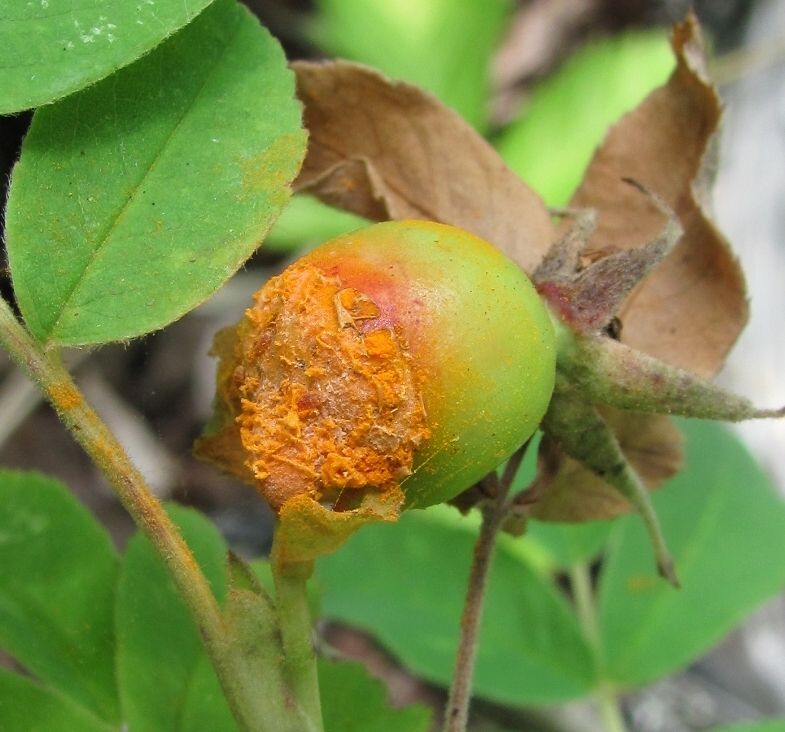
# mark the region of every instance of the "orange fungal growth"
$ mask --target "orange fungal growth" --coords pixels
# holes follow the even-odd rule
[[[240,324],[217,333],[212,353],[220,357],[214,415],[196,446],[196,453],[256,488],[279,515],[274,551],[277,561],[305,561],[333,551],[363,524],[395,520],[402,510],[425,507],[451,499],[493,470],[535,431],[549,403],[555,376],[555,343],[551,319],[526,275],[489,243],[453,227],[421,220],[381,223],[344,235],[314,250],[262,287]]]
[[[271,280],[256,296],[256,305],[248,311],[239,337],[240,352],[234,377],[240,396],[241,411],[238,420],[241,440],[258,490],[276,510],[295,495],[305,493],[336,508],[353,504],[352,490],[369,488],[389,492],[411,473],[414,453],[429,437],[421,395],[422,375],[407,352],[404,341],[385,323],[379,323],[380,309],[371,298],[354,288],[343,287],[339,278],[331,277],[304,261]]]

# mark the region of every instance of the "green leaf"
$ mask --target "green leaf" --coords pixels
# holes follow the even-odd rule
[[[212,0],[166,0],[110,3],[103,0],[81,0],[78,4],[68,0],[3,0],[0,10],[0,114],[7,114],[47,104],[102,79],[146,53],[179,28],[193,20]]]
[[[180,730],[179,720],[193,718],[191,704],[213,683],[214,675],[210,667],[203,669],[204,653],[198,632],[175,588],[145,537],[137,534],[129,543],[122,565],[117,593],[118,675],[124,718],[131,730],[164,732]],[[208,520],[196,512],[170,505],[169,512],[195,556],[218,599],[223,600],[226,592],[225,545],[220,535]],[[211,718],[227,718],[228,708],[211,710]],[[224,696],[212,694],[217,706],[225,706]]]
[[[397,524],[363,527],[340,551],[317,562],[317,574],[323,589],[322,606],[324,615],[368,629],[415,673],[447,685],[452,675],[461,612],[476,534],[471,520],[462,519],[450,507],[438,506],[428,510],[405,513]],[[518,541],[501,537],[489,580],[475,679],[476,694],[511,704],[540,704],[564,701],[587,694],[596,682],[592,656],[573,615],[558,590],[529,565]]]
[[[320,659],[318,667],[324,726],[325,732],[426,732],[430,728],[431,714],[428,708],[418,705],[396,710],[389,708],[386,702],[386,691],[381,682],[371,677],[362,665],[350,663],[337,663]]]
[[[430,91],[476,126],[482,128],[486,125],[486,107],[488,92],[488,73],[491,56],[500,37],[511,6],[509,0],[411,0],[400,2],[385,0],[317,0],[320,16],[313,30],[314,39],[332,54],[374,66],[388,75],[415,83]]]
[[[577,564],[591,562],[600,555],[606,544],[614,526],[614,521],[594,521],[581,524],[562,524],[529,520],[527,527],[526,540],[536,543],[546,550],[553,566],[560,570],[566,570]]]
[[[0,668],[0,731],[9,732],[118,732],[120,723],[112,725],[95,717],[70,699],[27,678]]]
[[[675,63],[666,35],[659,31],[652,33],[630,32],[589,44],[573,54],[559,70],[536,88],[522,118],[507,129],[495,146],[508,165],[552,206],[565,205],[579,184],[595,150],[606,134],[607,128],[640,103],[649,92],[666,81]]]
[[[31,672],[90,714],[111,723],[119,722],[120,716],[114,667],[115,645],[113,610],[117,559],[109,537],[85,508],[57,481],[32,473],[2,470],[0,478],[0,645]]]
[[[687,440],[686,469],[652,497],[683,586],[678,591],[656,576],[648,539],[638,516],[621,518],[601,579],[600,620],[609,677],[622,685],[642,684],[685,666],[715,643],[757,605],[781,591],[785,581],[785,506],[739,441],[725,428],[712,422],[682,422]]]
[[[238,732],[238,728],[225,701],[221,688],[206,653],[202,652],[195,664],[191,675],[183,702],[182,713],[176,728],[177,732]]]
[[[291,252],[297,249],[312,247],[369,224],[368,220],[350,213],[333,208],[308,195],[295,195],[273,226],[264,243],[265,251],[280,252]]]
[[[712,732],[785,732],[785,719],[777,719],[764,722],[760,722],[743,725],[736,725],[717,728]]]
[[[149,55],[93,87],[37,111],[12,178],[8,205],[6,238],[16,295],[27,325],[38,340],[63,344],[97,343],[129,338],[165,326],[211,295],[255,249],[288,199],[289,187],[304,153],[305,135],[300,128],[300,107],[293,98],[294,82],[278,43],[235,0],[218,0],[193,22]]]

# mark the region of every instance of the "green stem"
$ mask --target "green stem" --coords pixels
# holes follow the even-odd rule
[[[594,652],[600,676],[604,676],[605,664],[597,615],[594,591],[592,585],[589,565],[583,561],[570,567],[569,574],[579,623]],[[602,681],[595,695],[595,700],[603,719],[607,732],[628,732],[621,710],[617,693],[612,685]]]
[[[231,637],[224,662],[228,671],[225,675],[232,688],[225,693],[240,700],[239,707],[245,723],[242,729],[255,732],[320,732],[321,727],[315,727],[312,719],[298,703],[293,703],[293,694],[285,677],[285,666],[277,616],[271,602],[264,594],[252,590],[232,589],[228,592],[226,614],[227,634]]]
[[[235,679],[237,650],[232,647],[224,626],[221,611],[204,576],[185,542],[157,499],[150,491],[145,481],[114,436],[86,402],[61,362],[57,348],[43,349],[18,321],[5,300],[0,297],[0,345],[7,350],[13,360],[44,393],[64,423],[109,481],[126,509],[150,542],[175,584],[199,630],[214,667],[226,694],[227,701],[241,729],[245,732],[257,732],[265,727],[258,714],[249,713],[251,705],[242,695],[242,679]]]
[[[570,567],[569,574],[579,622],[586,638],[599,656],[600,650],[600,637],[589,566],[584,561]],[[600,660],[598,665],[602,665]]]
[[[323,728],[316,659],[313,645],[312,620],[309,607],[306,584],[313,572],[313,561],[282,564],[275,560],[271,563],[273,574],[278,620],[284,657],[284,675],[288,686],[308,722],[308,729],[312,732],[322,732]]]
[[[618,696],[612,688],[607,686],[602,686],[598,691],[596,695],[596,701],[602,716],[607,732],[627,732],[627,727],[621,711]]]

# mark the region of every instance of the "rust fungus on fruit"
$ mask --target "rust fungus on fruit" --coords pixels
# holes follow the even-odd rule
[[[255,487],[279,516],[271,557],[278,563],[308,561],[333,552],[361,525],[397,520],[402,510],[430,506],[450,499],[489,473],[532,434],[547,409],[554,383],[555,347],[551,318],[526,275],[489,244],[455,227],[415,220],[380,223],[339,237],[314,250],[264,287],[239,324],[217,332],[212,353],[219,357],[215,411],[195,449],[198,455]]]
[[[422,375],[409,355],[403,336],[379,321],[380,310],[371,298],[356,289],[343,287],[340,280],[302,262],[271,280],[256,296],[238,333],[239,362],[233,378],[240,395],[239,432],[258,490],[277,511],[293,496],[306,494],[339,510],[353,508],[362,497],[362,488],[386,493],[396,489],[400,481],[411,473],[414,452],[430,435],[421,396]]]

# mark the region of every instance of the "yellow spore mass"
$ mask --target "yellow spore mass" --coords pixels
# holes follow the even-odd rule
[[[240,436],[260,492],[276,510],[294,495],[307,494],[338,509],[352,505],[360,489],[391,491],[411,472],[414,451],[430,436],[421,396],[422,376],[405,348],[405,340],[380,319],[380,308],[366,295],[352,288],[344,288],[338,278],[328,277],[311,264],[296,264],[268,282],[257,295],[238,334],[241,351],[234,379],[241,395]]]

